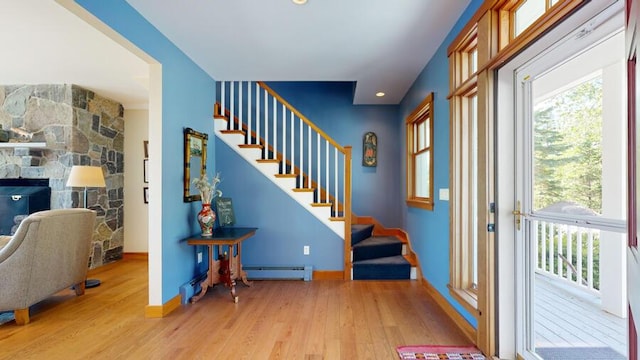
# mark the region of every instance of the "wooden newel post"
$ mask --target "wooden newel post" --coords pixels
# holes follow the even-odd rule
[[[345,228],[344,233],[345,234],[344,241],[344,280],[351,279],[351,207],[352,167],[352,146],[345,146],[344,149],[345,156],[344,183],[345,192],[344,205],[344,224]]]

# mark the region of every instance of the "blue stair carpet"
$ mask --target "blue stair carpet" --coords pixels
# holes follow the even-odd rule
[[[368,260],[368,259],[381,258],[402,254],[402,242],[395,237],[391,236],[377,236],[373,237],[370,237],[357,243],[358,244],[352,246],[353,254],[353,261]]]
[[[410,274],[411,266],[401,254],[396,256],[364,260],[363,260],[352,263],[353,269],[353,276],[354,280],[397,280],[410,279]]]
[[[351,245],[353,246],[362,241],[372,236],[373,225],[366,224],[358,225],[352,225]]]
[[[352,245],[353,259],[352,264],[354,280],[393,280],[410,279],[411,265],[402,255],[402,242],[393,236],[372,236],[373,225],[352,225]]]

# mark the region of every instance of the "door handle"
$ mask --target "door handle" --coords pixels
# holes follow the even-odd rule
[[[515,217],[515,221],[516,227],[518,231],[521,229],[521,216],[524,215],[521,211],[521,205],[520,201],[517,201],[516,208],[516,209],[512,211],[512,213]]]

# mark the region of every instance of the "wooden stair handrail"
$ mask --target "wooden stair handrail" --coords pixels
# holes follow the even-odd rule
[[[323,131],[310,121],[302,114],[285,100],[278,94],[267,85],[263,82],[259,81],[257,83],[281,103],[302,120],[316,132],[329,142],[342,153],[345,154],[345,149]]]
[[[319,188],[317,182],[311,178],[310,184],[306,184],[306,186],[316,188],[318,191],[318,198],[325,198],[330,202],[334,204],[336,212],[344,211],[344,206],[342,202],[336,200],[334,196],[331,193],[327,194],[325,188]],[[265,143],[264,139],[258,136],[255,131],[248,129],[248,125],[244,123],[234,115],[233,123],[240,126],[242,130],[226,130],[223,132],[232,133],[236,133],[244,135],[254,138],[264,147],[263,143]],[[221,106],[217,101],[214,105],[214,117],[222,118],[228,121],[231,116],[230,110],[226,109],[223,115],[221,111]],[[292,165],[290,159],[287,159],[283,165],[285,166],[289,166],[295,174],[303,176],[303,180],[309,181],[309,178],[304,171],[301,171],[297,165]],[[282,154],[278,151],[269,143],[266,150],[272,152],[278,161],[278,162],[282,162]],[[346,150],[347,146],[346,146],[342,148],[344,152],[346,163]],[[351,162],[351,150],[349,151],[349,162]],[[349,193],[347,194],[351,195],[351,188],[349,185],[348,189]],[[348,146],[350,150],[352,147]]]

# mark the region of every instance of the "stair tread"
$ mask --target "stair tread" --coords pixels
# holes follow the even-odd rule
[[[245,131],[238,129],[226,130],[228,129],[224,129],[219,131],[224,134],[240,134],[245,135]]]
[[[401,241],[394,236],[373,236],[363,240],[352,246],[352,248],[364,247],[369,246],[374,246],[391,244],[402,243]]]
[[[353,261],[352,265],[355,267],[358,265],[379,265],[383,266],[386,265],[392,266],[399,265],[405,265],[403,264],[412,265],[401,255],[394,256],[384,257],[379,258],[369,259],[363,260]]]
[[[352,224],[351,229],[351,243],[352,247],[358,243],[368,238],[372,235],[374,224]]]
[[[331,203],[311,203],[310,205],[314,207],[329,207],[334,205]]]
[[[293,191],[296,192],[315,192],[315,188],[294,188]]]

